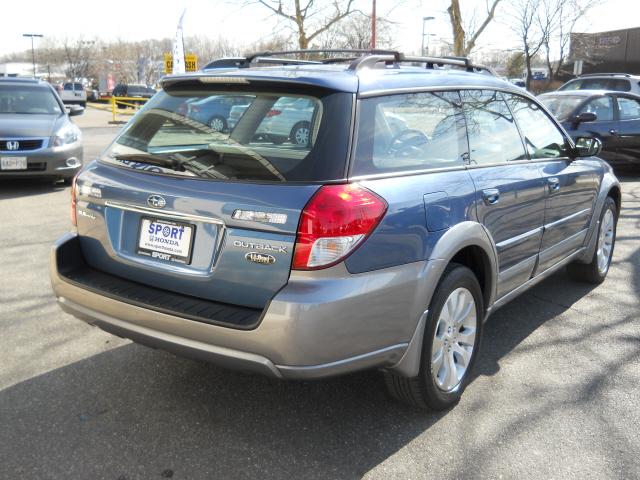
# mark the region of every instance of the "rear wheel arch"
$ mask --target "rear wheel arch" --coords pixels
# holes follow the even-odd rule
[[[491,301],[492,293],[494,288],[492,272],[492,265],[488,253],[481,247],[477,245],[469,245],[461,249],[450,259],[449,264],[455,263],[465,266],[473,272],[477,279],[480,285],[482,293],[485,312]]]
[[[615,202],[616,204],[617,214],[619,215],[621,211],[621,191],[619,186],[617,185],[613,185],[609,190],[607,194],[607,196],[612,198]]]

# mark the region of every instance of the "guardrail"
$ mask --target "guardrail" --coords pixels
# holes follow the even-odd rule
[[[146,103],[148,99],[147,98],[133,97],[118,97],[112,96],[109,101],[112,114],[112,121],[108,123],[126,123],[123,121],[117,119],[117,115],[120,114],[130,115],[134,114],[138,111],[140,107]],[[118,111],[122,108],[126,108],[129,107],[136,109],[133,113]]]

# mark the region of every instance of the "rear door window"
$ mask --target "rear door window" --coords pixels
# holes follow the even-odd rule
[[[103,160],[115,164],[154,173],[195,177],[224,181],[244,180],[249,181],[282,182],[297,181],[306,182],[344,179],[350,130],[352,95],[339,93],[325,93],[314,96],[296,93],[248,92],[241,97],[242,103],[231,107],[225,118],[227,127],[221,131],[213,129],[205,120],[188,115],[188,106],[208,99],[224,101],[227,97],[233,105],[239,97],[237,93],[213,92],[171,92],[161,91],[150,100],[105,154]]]
[[[635,120],[640,119],[640,103],[636,100],[631,98],[623,97],[619,97],[617,98],[619,113],[619,120]]]
[[[466,90],[461,92],[463,103],[463,108],[467,126],[470,154],[470,161],[472,165],[492,164],[503,162],[527,159],[522,140],[514,119],[501,93],[489,90]]]
[[[394,95],[361,100],[355,159],[352,174],[363,175],[458,166],[463,166],[464,127],[460,107],[460,98],[458,92],[426,92],[412,94]]]

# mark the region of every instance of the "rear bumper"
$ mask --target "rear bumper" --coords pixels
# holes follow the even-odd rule
[[[71,178],[82,168],[83,154],[83,149],[81,141],[69,146],[43,149],[31,152],[27,151],[12,156],[27,156],[27,170],[0,170],[0,179],[7,178],[22,178],[39,177],[62,178]],[[77,159],[76,166],[70,167],[66,164],[68,159]],[[1,156],[10,156],[3,152]]]
[[[65,311],[88,323],[114,334],[131,339],[142,344],[209,361],[228,367],[252,371],[278,378],[295,379],[308,379],[332,376],[368,368],[390,368],[399,363],[406,351],[425,306],[422,288],[428,277],[428,262],[420,262],[364,274],[351,275],[340,265],[321,272],[294,272],[289,282],[265,308],[260,323],[251,330],[231,328],[198,321],[132,304],[91,291],[69,282],[60,272],[58,254],[62,245],[75,240],[75,235],[67,234],[54,245],[51,257],[51,282],[60,306]]]

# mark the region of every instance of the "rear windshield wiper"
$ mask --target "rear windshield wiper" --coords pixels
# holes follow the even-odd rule
[[[142,163],[171,169],[177,171],[184,171],[183,160],[170,157],[150,154],[143,154],[135,153],[133,154],[123,154],[115,155],[114,158],[121,161],[130,161],[138,163]]]

